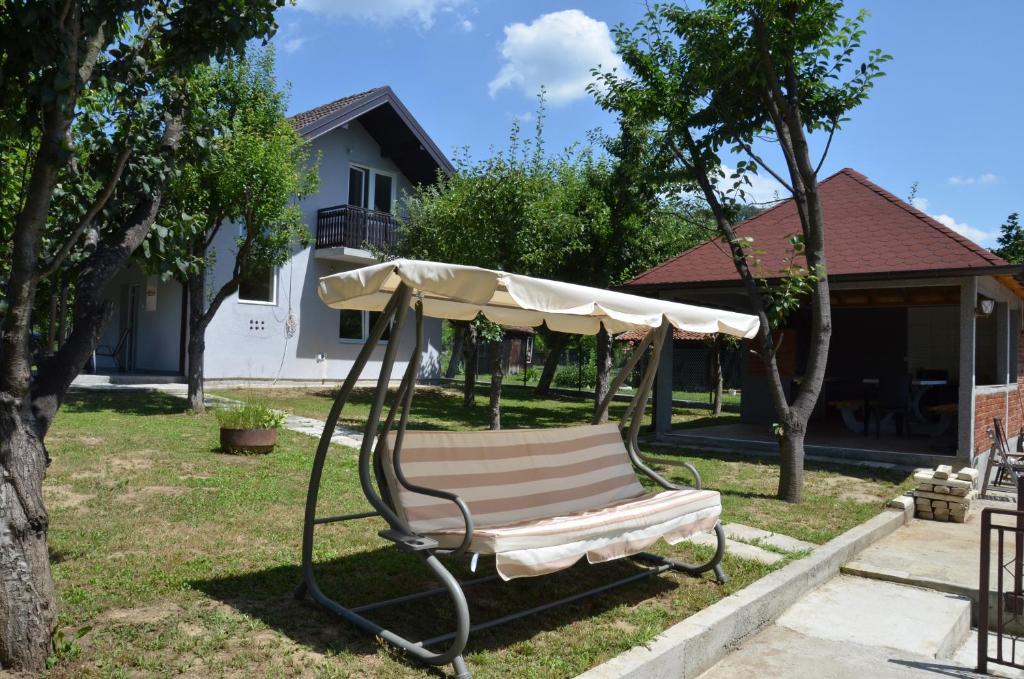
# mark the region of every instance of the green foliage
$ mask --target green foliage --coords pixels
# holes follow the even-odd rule
[[[209,246],[218,230],[228,221],[242,226],[245,234],[238,238],[235,263],[237,271],[262,270],[284,263],[296,244],[307,246],[311,239],[296,200],[316,191],[318,184],[318,160],[312,159],[310,148],[286,119],[287,94],[277,88],[272,48],[251,49],[243,56],[196,68],[186,87],[189,104],[185,146],[171,193],[159,219],[142,248],[152,267],[185,280],[210,266],[216,254]]]
[[[830,0],[810,0],[798,3],[787,0],[709,0],[701,10],[671,5],[655,5],[634,28],[617,27],[614,32],[617,47],[628,69],[620,72],[596,73],[599,82],[591,89],[602,106],[617,113],[632,126],[650,130],[654,138],[647,145],[671,151],[658,176],[666,193],[699,192],[706,196],[712,211],[720,208],[723,220],[732,224],[750,216],[748,193],[753,175],[770,171],[787,186],[790,181],[773,171],[754,150],[755,140],[775,141],[794,155],[793,137],[798,132],[833,134],[848,120],[848,113],[867,98],[889,56],[876,49],[862,54],[864,11],[851,18],[841,16],[842,3]],[[794,236],[792,254],[781,271],[756,271],[771,322],[781,322],[825,273],[823,267],[805,265],[806,247],[813,239],[805,224],[803,233]],[[758,266],[756,245],[749,238],[736,243],[753,272]],[[730,174],[723,170],[727,154],[740,156]],[[783,280],[779,289],[766,283],[768,278]],[[783,108],[788,114],[772,114]]]
[[[265,403],[258,400],[244,401],[240,406],[218,408],[214,410],[217,421],[222,428],[233,429],[277,429],[282,426],[286,417],[285,413],[275,410]]]
[[[1000,235],[997,241],[999,246],[993,251],[1011,264],[1024,264],[1024,230],[1021,226],[1018,213],[1014,212],[1008,216],[1006,222],[1000,226]]]
[[[47,657],[46,665],[48,669],[52,669],[61,663],[74,661],[80,656],[82,650],[78,642],[81,639],[92,630],[92,625],[86,625],[79,628],[72,636],[66,636],[62,629],[57,630],[53,640],[53,654]]]
[[[542,95],[534,139],[524,140],[518,124],[513,124],[507,148],[479,161],[471,160],[466,149],[456,156],[456,174],[439,176],[435,184],[419,187],[404,201],[407,214],[402,220],[402,236],[395,254],[399,256],[473,265],[603,287],[616,285],[701,238],[677,202],[665,200],[645,177],[646,140],[635,136],[625,142],[594,136],[599,152],[591,145],[573,146],[552,157],[545,152],[543,142],[544,107]]]
[[[597,379],[595,365],[592,361],[583,365],[581,370],[579,365],[569,365],[561,367],[556,371],[553,377],[552,382],[555,387],[569,389],[591,389],[595,388]]]

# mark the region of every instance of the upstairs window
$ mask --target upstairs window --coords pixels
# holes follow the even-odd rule
[[[393,208],[395,180],[392,175],[379,171],[355,165],[350,165],[349,171],[348,204],[354,206],[387,213],[391,212]]]

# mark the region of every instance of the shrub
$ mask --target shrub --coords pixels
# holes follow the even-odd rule
[[[553,377],[553,383],[556,388],[575,389],[580,387],[581,377],[581,372],[578,366],[570,366],[572,365],[559,368]],[[596,385],[596,369],[593,364],[583,365],[582,374],[582,388],[587,389],[593,389]]]
[[[218,408],[214,412],[221,427],[227,429],[276,429],[281,427],[286,417],[284,413],[275,410],[266,404],[258,401],[249,401],[233,407]]]

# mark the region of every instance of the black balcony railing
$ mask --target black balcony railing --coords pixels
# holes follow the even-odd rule
[[[317,210],[316,248],[345,247],[364,249],[368,247],[387,248],[396,244],[398,233],[398,222],[391,214],[349,205],[340,205]]]

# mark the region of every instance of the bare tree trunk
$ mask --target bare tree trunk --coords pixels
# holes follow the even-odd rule
[[[613,355],[613,344],[611,336],[602,325],[596,337],[596,359],[595,413],[608,393]],[[609,414],[605,410],[599,423],[607,422]]]
[[[204,372],[205,336],[206,323],[204,319],[204,274],[200,272],[192,275],[187,282],[189,315],[188,335],[187,370],[188,400],[190,409],[196,413],[205,413]]]
[[[459,367],[462,362],[462,356],[466,330],[466,324],[459,323],[455,327],[455,331],[450,359],[444,376],[448,379],[453,379],[458,372]]]
[[[43,504],[42,485],[46,470],[47,454],[21,399],[10,393],[1,393],[0,398],[0,471],[4,476],[0,489],[0,665],[17,671],[42,672],[52,648],[51,640],[57,617],[55,592],[50,569],[47,543],[48,531],[48,516]]]
[[[565,349],[569,342],[570,336],[564,333],[556,333],[552,332],[547,335],[547,354],[545,358],[544,366],[536,389],[536,395],[547,395],[550,391],[551,382],[558,367],[559,361]]]
[[[793,417],[786,425],[784,435],[780,437],[780,451],[782,464],[780,466],[779,495],[788,502],[799,503],[803,501],[804,495],[804,443],[806,431],[805,421],[800,417]]]
[[[501,430],[500,405],[502,384],[504,373],[504,361],[507,343],[504,338],[493,344],[492,368],[490,382],[489,405],[490,430]]]
[[[477,330],[474,322],[469,322],[466,327],[463,351],[465,370],[463,405],[472,408],[475,404],[475,394],[477,371],[477,361],[478,339]]]
[[[711,344],[711,361],[712,397],[712,412],[713,416],[720,416],[722,411],[723,385],[724,378],[722,368],[722,351],[721,340],[716,337]]]

